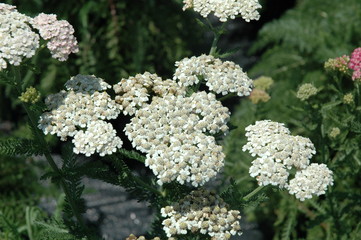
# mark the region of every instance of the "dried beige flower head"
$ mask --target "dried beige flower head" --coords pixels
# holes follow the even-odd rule
[[[298,90],[296,96],[302,101],[304,101],[317,94],[318,90],[314,85],[309,83],[304,83],[306,84],[301,85]]]

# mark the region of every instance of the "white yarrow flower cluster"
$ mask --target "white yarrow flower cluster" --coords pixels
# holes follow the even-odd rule
[[[287,128],[283,124],[266,120],[258,121],[253,125],[248,126],[246,129],[247,144],[243,146],[243,151],[249,151],[254,156],[258,156],[258,158],[252,162],[252,165],[249,171],[252,177],[256,177],[260,185],[267,185],[269,184],[282,187],[286,187],[289,174],[288,170],[295,166],[298,169],[304,169],[309,165],[309,161],[316,152],[313,144],[308,138],[304,138],[300,136],[292,136]]]
[[[121,148],[123,143],[120,138],[116,136],[116,132],[111,124],[101,120],[97,120],[89,123],[86,130],[79,130],[75,135],[72,141],[74,144],[74,152],[77,154],[82,153],[89,156],[97,152],[100,156],[104,156],[108,154],[112,154],[112,153],[117,151],[117,148]]]
[[[30,26],[32,22],[32,18],[18,12],[15,7],[10,5],[4,4],[0,4],[0,70],[7,68],[7,63],[16,66],[20,65],[20,64],[24,58],[31,58],[35,54],[36,50],[39,46],[39,36],[37,33],[33,32]]]
[[[104,91],[112,87],[101,79],[94,76],[78,75],[73,77],[65,84],[67,91],[62,90],[61,92],[49,95],[44,101],[49,111],[42,114],[40,118],[38,127],[46,134],[56,134],[63,141],[67,140],[67,137],[74,137],[73,142],[75,144],[74,153],[82,153],[88,156],[96,152],[103,156],[106,154],[110,154],[122,146],[122,141],[116,135],[115,131],[110,124],[106,123],[105,120],[115,119],[121,112],[119,105]]]
[[[126,125],[125,132],[135,148],[147,154],[145,164],[150,167],[158,178],[158,183],[161,184],[175,180],[182,184],[189,182],[196,187],[202,185],[217,174],[223,165],[224,155],[222,152],[222,147],[216,144],[214,137],[205,135],[205,133],[214,134],[225,132],[228,130],[227,123],[229,119],[229,110],[221,105],[221,102],[217,101],[214,94],[203,92],[197,92],[188,97],[181,96],[167,95],[162,98],[155,97],[151,103],[137,111],[130,123]]]
[[[327,189],[329,185],[333,186],[333,174],[331,170],[329,170],[325,164],[320,164],[312,163],[306,168],[302,170],[297,172],[294,178],[289,182],[288,189],[290,193],[295,195],[299,199],[302,201],[312,198],[313,194],[318,196],[324,194]]]
[[[15,9],[17,8],[14,6],[2,3],[0,3],[0,11],[10,11],[14,10],[16,11]]]
[[[273,122],[269,120],[264,120],[262,121],[258,121],[253,125],[246,127],[247,144],[243,146],[243,151],[249,151],[252,156],[257,156],[249,170],[250,175],[256,178],[259,185],[267,185],[269,184],[290,190],[291,194],[297,193],[302,190],[295,190],[295,186],[300,182],[297,180],[302,178],[297,176],[304,176],[299,172],[315,173],[315,171],[306,171],[311,165],[315,166],[319,164],[310,164],[310,160],[316,152],[313,143],[307,138],[299,136],[294,136],[290,135],[290,131],[281,123]],[[289,173],[291,168],[296,168],[297,172],[296,177],[288,183]],[[310,190],[308,193],[313,192],[307,195],[308,197],[315,193],[324,194],[320,191],[314,191]],[[306,198],[300,194],[296,194],[297,198],[303,200]],[[314,176],[314,180],[317,181],[317,176]],[[293,191],[291,191],[290,186],[291,182]],[[315,185],[322,184],[322,182],[320,182]],[[318,168],[316,167],[312,167],[311,169]],[[328,186],[323,184],[322,186]]]
[[[78,52],[77,42],[74,36],[74,28],[65,20],[58,21],[55,14],[50,14],[50,15],[41,13],[37,17],[32,18],[18,12],[15,6],[0,3],[0,70],[7,68],[7,63],[18,67],[24,58],[31,58],[39,47],[39,40],[41,35],[41,37],[48,41],[47,45],[53,57],[61,61],[67,60],[69,54]],[[35,29],[39,30],[40,35],[33,31],[32,27]]]
[[[233,62],[229,61],[222,62],[221,60],[210,55],[204,54],[198,57],[185,58],[182,60],[175,63],[176,69],[173,79],[177,81],[180,86],[191,86],[199,83],[199,76],[203,77],[210,91],[220,94],[225,95],[229,93],[235,93],[239,96],[249,96],[252,90],[253,82],[243,71],[241,67]]]
[[[151,100],[151,95],[164,96],[168,94],[177,95],[184,95],[185,93],[184,88],[178,87],[176,83],[171,80],[163,80],[155,74],[153,74],[146,72],[142,74],[138,74],[134,77],[124,78],[118,83],[113,86],[114,90],[117,95],[115,98],[116,102],[123,106],[123,111],[124,115],[134,115],[137,110],[145,105]]]
[[[145,165],[149,167],[158,178],[158,183],[161,184],[175,180],[181,184],[185,184],[187,182],[191,182],[194,187],[203,185],[218,173],[223,166],[224,155],[222,152],[222,147],[216,144],[214,137],[195,132],[190,134],[176,134],[170,137],[168,145],[164,143],[153,147],[148,153]]]
[[[183,10],[190,8],[193,8],[193,10],[200,13],[202,17],[207,17],[212,11],[215,16],[219,18],[221,22],[225,22],[229,19],[235,19],[236,16],[240,15],[245,21],[249,22],[252,20],[259,20],[260,16],[257,10],[262,7],[257,0],[183,0],[184,5]]]
[[[46,14],[42,13],[35,17],[33,23],[34,28],[38,29],[41,37],[46,40],[49,40],[47,46],[51,53],[53,58],[57,59],[60,61],[66,61],[71,53],[77,53],[79,50],[77,41],[74,35],[74,30],[67,20],[57,20],[56,14]]]
[[[231,236],[236,234],[240,235],[242,234],[239,222],[240,217],[240,212],[236,210],[228,210],[227,204],[218,196],[212,191],[202,189],[193,191],[187,196],[174,205],[165,207],[161,209],[162,216],[166,218],[162,223],[164,227],[163,228],[169,238],[176,235],[184,235],[190,232],[194,233],[199,232],[202,234],[208,234],[212,240],[223,240],[230,239]]]

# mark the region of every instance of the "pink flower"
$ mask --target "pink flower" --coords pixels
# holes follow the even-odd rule
[[[354,71],[352,76],[352,80],[356,80],[361,81],[361,69]]]
[[[50,40],[48,41],[47,46],[51,53],[53,58],[55,58],[61,61],[67,61],[69,53],[75,53],[79,51],[77,41],[73,34],[74,34],[74,30],[72,26],[67,21],[63,20],[58,21],[55,14],[46,14],[42,13],[35,17],[33,24],[34,28],[38,29],[41,37],[46,40]]]
[[[352,52],[350,60],[348,64],[348,67],[353,70],[356,71],[361,69],[361,47],[357,48]]]

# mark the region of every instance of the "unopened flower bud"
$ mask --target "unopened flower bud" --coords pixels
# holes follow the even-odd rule
[[[33,87],[28,87],[25,92],[23,92],[19,98],[22,102],[28,103],[32,103],[33,104],[39,101],[40,99],[40,92],[39,92]]]
[[[333,127],[329,133],[329,136],[332,138],[336,138],[341,132],[339,128],[338,127],[334,127],[334,129]]]
[[[353,104],[354,102],[354,97],[352,93],[347,93],[349,94],[344,95],[343,99],[343,103],[348,104]]]

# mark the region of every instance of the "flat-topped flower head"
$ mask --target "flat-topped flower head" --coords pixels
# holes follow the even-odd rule
[[[0,3],[0,12],[3,11],[16,11],[16,6],[13,6],[8,4]]]
[[[357,48],[352,52],[349,63],[348,62],[348,67],[354,71],[352,75],[352,79],[354,80],[361,81],[361,47],[359,48]]]
[[[40,118],[38,127],[46,134],[57,135],[63,142],[69,137],[75,137],[74,143],[76,144],[73,152],[86,154],[87,156],[95,151],[101,155],[108,154],[115,149],[114,146],[118,148],[121,146],[121,141],[113,134],[115,130],[111,129],[109,125],[105,125],[105,120],[115,119],[120,114],[121,110],[119,106],[105,91],[100,91],[111,87],[101,79],[94,76],[77,75],[69,80],[65,85],[68,91],[63,90],[58,93],[49,95],[45,100],[48,111],[42,114]],[[106,129],[110,134],[103,134],[101,129]],[[90,142],[82,142],[86,138]],[[102,133],[104,136],[97,136]],[[99,126],[99,131],[95,130]],[[110,140],[104,139],[105,137]]]
[[[261,121],[258,121],[253,125],[246,127],[246,132],[247,142],[243,147],[243,151],[249,151],[252,156],[257,156],[258,158],[252,162],[252,166],[249,170],[250,175],[258,180],[259,185],[267,185],[269,184],[278,186],[282,188],[287,186],[287,183],[289,175],[289,170],[293,168],[300,169],[304,169],[308,167],[310,163],[310,160],[316,152],[315,148],[312,142],[307,138],[299,136],[292,136],[287,128],[281,123],[273,122],[269,120],[265,120]]]
[[[361,70],[359,69],[360,70],[355,70],[352,75],[352,80],[357,81],[361,81]]]
[[[79,74],[75,76],[74,76],[69,80],[65,83],[65,88],[70,91],[80,92],[85,93],[93,93],[96,91],[104,91],[111,88],[111,86],[102,79],[97,77],[93,75],[83,75]]]
[[[261,186],[265,186],[270,184],[274,186],[278,186],[281,188],[285,187],[287,184],[289,173],[287,169],[283,163],[277,162],[272,158],[265,157],[261,157],[252,161],[252,165],[249,170],[250,176],[256,178],[259,185]]]
[[[331,71],[329,70],[337,71],[345,73],[347,72],[349,68],[348,69],[348,64],[350,60],[350,57],[346,55],[343,55],[343,56],[335,58],[328,59],[325,63],[324,66],[326,70]]]
[[[52,57],[57,59],[60,61],[66,61],[71,53],[77,53],[79,50],[77,41],[74,35],[74,30],[72,26],[65,20],[57,20],[56,14],[46,14],[42,13],[35,17],[33,23],[34,28],[39,30],[40,35],[43,39],[48,40],[47,46],[51,53]]]
[[[221,22],[225,22],[229,19],[235,19],[239,15],[246,21],[248,22],[252,20],[259,20],[260,16],[257,10],[262,7],[257,0],[183,0],[184,5],[183,10],[190,8],[193,8],[193,10],[200,13],[202,17],[207,17],[211,13],[218,17]]]
[[[351,55],[350,60],[348,63],[348,67],[353,70],[361,70],[361,47],[354,49]]]
[[[175,63],[176,69],[173,79],[178,82],[179,85],[185,87],[194,85],[199,83],[203,78],[207,87],[213,92],[224,95],[231,93],[235,93],[239,96],[247,96],[251,93],[253,82],[242,69],[241,67],[233,62],[229,61],[224,62],[219,59],[212,56],[204,54],[198,57],[185,58],[182,60]]]
[[[151,99],[152,95],[159,96],[164,96],[168,94],[175,95],[185,95],[185,89],[179,86],[171,80],[164,80],[155,74],[153,74],[146,72],[142,74],[138,74],[134,77],[124,78],[118,83],[113,86],[114,90],[117,95],[114,100],[123,107],[123,114],[133,116],[136,112],[136,111],[146,105]]]
[[[315,153],[315,148],[311,141],[307,138],[299,136],[293,136],[286,134],[276,134],[270,137],[266,137],[265,141],[261,139],[253,139],[244,146],[243,150],[247,150],[254,155],[258,155],[257,159],[253,161],[249,172],[252,177],[256,177],[260,185],[266,185],[270,184],[282,187],[286,186],[289,174],[288,171],[292,168],[303,169],[308,166],[312,157]]]
[[[253,104],[257,104],[261,102],[268,102],[271,98],[269,94],[263,90],[255,88],[256,89],[253,89],[249,97],[249,98]]]
[[[193,93],[190,97],[168,95],[162,98],[157,97],[148,105],[138,110],[130,123],[125,126],[125,133],[132,142],[134,147],[143,152],[146,153],[153,147],[161,143],[169,143],[169,137],[182,133],[189,134],[196,132],[214,134],[221,132],[226,132],[228,129],[227,123],[230,117],[228,108],[225,107],[216,99],[214,94],[203,92]]]
[[[87,155],[85,156],[90,156],[96,152],[101,156],[107,155],[117,151],[117,149],[122,147],[123,142],[120,138],[116,136],[116,131],[111,124],[101,120],[97,120],[89,123],[86,130],[79,130],[74,136],[72,141],[74,144],[74,153],[78,154],[81,153]]]
[[[240,212],[236,210],[229,210],[229,206],[224,202],[225,201],[212,191],[201,189],[193,191],[187,196],[176,204],[162,208],[161,211],[162,216],[166,218],[162,223],[164,227],[163,228],[166,233],[167,237],[177,237],[177,235],[184,235],[188,233],[200,233],[205,235],[209,235],[211,240],[223,240],[230,239],[231,236],[236,234],[240,235],[242,234],[239,222],[240,217]]]
[[[181,184],[190,183],[195,187],[202,186],[212,178],[216,176],[223,166],[224,159],[225,155],[222,151],[222,146],[216,144],[214,137],[205,135],[206,134],[194,132],[190,134],[176,134],[170,137],[169,143],[156,145],[148,152],[147,157],[145,161],[145,165],[148,166],[159,179],[157,183],[160,185],[167,182],[176,181]]]
[[[190,183],[194,186],[202,185],[206,182],[218,172],[224,164],[224,157],[221,146],[216,144],[214,137],[208,135],[226,132],[228,130],[227,123],[229,119],[229,110],[222,106],[221,102],[217,101],[214,94],[203,92],[197,92],[188,97],[181,96],[167,95],[161,98],[156,96],[150,104],[138,110],[130,123],[125,126],[125,133],[132,142],[133,147],[147,154],[146,165],[150,167],[158,178],[160,184],[174,180],[182,184],[186,183]],[[205,174],[200,174],[200,168]]]
[[[256,89],[264,90],[265,91],[267,90],[273,85],[274,81],[271,77],[263,76],[261,76],[259,77],[253,81],[254,87]]]
[[[39,47],[39,43],[40,35],[43,39],[48,40],[47,46],[51,53],[53,58],[63,61],[67,60],[69,54],[78,52],[77,42],[74,36],[74,28],[65,20],[58,21],[55,14],[40,14],[36,17],[32,18],[18,12],[15,6],[1,3],[0,8],[0,70],[7,68],[8,64],[16,66],[20,65],[24,58],[31,58]],[[39,34],[33,30],[35,29],[39,30]]]
[[[274,122],[270,120],[262,120],[260,121],[256,121],[255,124],[247,126],[245,129],[247,139],[250,144],[254,144],[254,145],[259,143],[261,146],[265,146],[267,144],[271,142],[271,137],[276,134],[290,134],[289,128],[285,127],[283,123]],[[245,147],[243,147],[244,151],[253,149],[255,147],[249,148],[247,143]]]
[[[288,189],[290,194],[294,194],[296,198],[302,201],[312,198],[314,195],[318,196],[324,194],[328,186],[333,186],[333,174],[331,170],[329,170],[325,164],[319,164],[313,163],[306,168],[302,170],[297,172],[294,178],[289,182]]]
[[[318,93],[318,89],[312,84],[310,83],[306,83],[302,85],[301,85],[298,90],[296,96],[298,98],[302,101],[308,100],[310,97],[316,95]]]
[[[5,4],[1,4],[0,7],[0,70],[7,68],[8,64],[16,66],[20,65],[24,58],[31,58],[35,53],[39,46],[39,35],[31,30],[31,25],[33,19],[25,15],[18,12],[14,6],[9,5]]]

